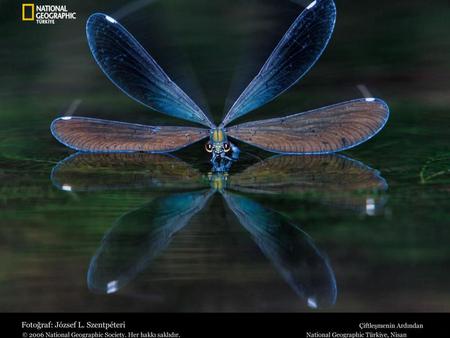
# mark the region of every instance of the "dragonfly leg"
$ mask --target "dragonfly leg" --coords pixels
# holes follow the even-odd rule
[[[240,154],[240,150],[237,146],[230,142],[230,146],[232,151],[232,156],[231,156],[234,161],[238,160]]]
[[[238,147],[235,145],[231,143],[230,142],[230,146],[232,151],[231,157],[226,155],[225,153],[221,153],[220,155],[222,159],[225,159],[229,161],[237,161],[239,158],[240,151]]]
[[[230,162],[235,161],[235,159],[226,155],[223,155],[221,158],[221,159],[230,161],[232,161]]]
[[[212,164],[213,162],[213,165],[216,161],[217,157],[216,153],[213,152],[211,155],[211,160],[210,160]]]
[[[233,162],[237,161],[239,157],[240,152],[239,148],[235,145],[231,143],[230,142],[231,151],[232,149],[231,156],[226,155],[225,152],[217,153],[213,152],[211,155],[212,171],[215,172],[224,172],[228,171],[231,167]]]

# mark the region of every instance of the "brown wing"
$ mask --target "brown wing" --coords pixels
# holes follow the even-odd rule
[[[165,126],[151,126],[82,117],[63,117],[53,120],[51,127],[52,133],[57,140],[63,144],[71,148],[79,151],[94,152],[169,152],[177,150],[209,136],[209,130],[203,128],[187,127]]]
[[[226,129],[227,135],[242,141],[269,151],[290,154],[315,154],[336,152],[351,148],[369,139],[382,129],[388,118],[389,114],[388,106],[383,101],[376,99],[359,99],[285,117],[244,123]]]
[[[166,190],[191,190],[208,187],[209,183],[205,182],[200,172],[181,160],[172,156],[161,154],[137,153],[76,153],[58,163],[51,172],[51,180],[58,189],[69,191],[90,191],[147,188]]]

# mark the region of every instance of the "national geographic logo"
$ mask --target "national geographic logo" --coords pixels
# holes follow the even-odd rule
[[[66,5],[37,5],[33,3],[22,3],[22,21],[33,21],[37,24],[54,24],[58,21],[65,20],[76,20],[76,12],[68,10]]]
[[[35,5],[31,3],[23,3],[22,6],[22,21],[34,21],[35,19]]]

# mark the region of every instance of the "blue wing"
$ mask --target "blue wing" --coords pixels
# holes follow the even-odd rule
[[[257,75],[250,83],[233,105],[222,122],[221,126],[225,126],[233,120],[246,114],[269,102],[295,84],[311,68],[321,55],[327,44],[334,28],[336,13],[334,2],[330,0],[318,0],[312,2],[297,18],[282,38]]]
[[[201,110],[169,77],[149,54],[129,32],[114,19],[104,14],[96,13],[89,17],[86,26],[87,39],[92,53],[99,66],[111,81],[129,96],[141,103],[164,114],[202,124],[209,127],[214,127],[214,125]]]
[[[92,259],[89,267],[87,280],[90,290],[100,293],[112,293],[116,292],[137,276],[141,272],[168,247],[174,235],[184,227],[194,215],[202,209],[212,194],[213,190],[203,190],[198,192],[175,194],[158,198],[138,209],[121,216],[103,239],[100,247]]]
[[[277,270],[296,293],[307,301],[308,306],[313,308],[330,306],[335,303],[337,292],[336,283],[333,271],[326,258],[317,248],[308,234],[292,224],[283,216],[271,210],[264,208],[259,204],[245,197],[225,190],[223,194],[227,204],[242,224],[251,234],[256,243],[264,254],[273,264]]]

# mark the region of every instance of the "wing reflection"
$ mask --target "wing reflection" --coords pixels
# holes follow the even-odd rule
[[[77,153],[59,162],[52,171],[51,180],[57,188],[67,191],[93,191],[149,188],[167,190],[193,190],[205,187],[207,182],[203,181],[203,175],[188,164],[173,156],[160,154],[142,153]]]
[[[225,191],[223,195],[228,205],[244,227],[249,231],[257,245],[285,280],[298,295],[305,300],[308,306],[314,308],[331,306],[335,303],[337,294],[335,277],[327,259],[317,248],[309,235],[291,223],[280,214],[264,207],[248,198]]]
[[[139,209],[130,212],[120,217],[110,231],[105,235],[99,248],[92,259],[89,267],[87,280],[89,289],[99,293],[112,293],[116,292],[134,278],[166,249],[174,235],[185,226],[194,215],[201,210],[214,191],[208,190],[198,192],[174,194],[166,197],[157,198]]]
[[[335,276],[327,258],[316,246],[310,236],[282,215],[261,205],[242,193],[273,194],[286,194],[318,200],[333,208],[344,208],[372,215],[383,211],[384,201],[383,193],[387,188],[387,183],[378,172],[359,162],[340,155],[276,156],[260,162],[239,173],[231,174],[220,172],[204,175],[186,163],[172,156],[140,153],[90,154],[80,153],[71,156],[59,163],[52,171],[51,178],[57,188],[68,191],[90,191],[128,189],[134,188],[166,191],[169,195],[157,197],[147,204],[120,217],[105,236],[91,261],[88,273],[88,286],[92,291],[100,293],[116,293],[153,262],[169,245],[174,235],[189,223],[190,219],[201,210],[214,192],[219,192],[242,225],[250,234],[263,253],[293,290],[311,308],[332,306],[336,302],[337,290]]]
[[[228,185],[230,189],[251,193],[270,194],[289,194],[297,196],[306,196],[310,199],[317,199],[324,203],[337,208],[351,209],[360,212],[364,212],[371,216],[382,211],[387,198],[381,193],[389,187],[386,182],[380,175],[378,171],[371,168],[358,161],[339,155],[332,154],[330,155],[321,155],[297,156],[293,155],[275,156],[257,163],[238,174],[231,176]]]

